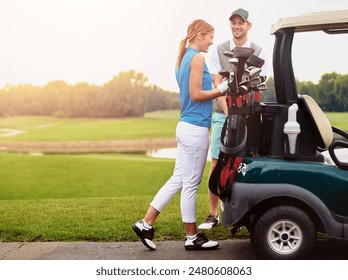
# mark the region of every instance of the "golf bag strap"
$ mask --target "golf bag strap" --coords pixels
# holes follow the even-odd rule
[[[226,134],[227,126],[228,119],[226,118],[221,134],[220,141],[220,151],[225,154],[230,155],[236,155],[243,150],[246,145],[247,139],[247,127],[245,124],[244,134],[243,138],[241,142],[238,146],[234,147],[227,147],[224,143],[224,139]]]

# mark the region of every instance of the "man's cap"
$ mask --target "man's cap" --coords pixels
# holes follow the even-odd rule
[[[235,16],[241,16],[239,17],[243,18],[244,21],[248,21],[248,19],[249,13],[245,10],[241,8],[240,8],[236,10],[235,10],[230,17],[229,20],[233,20],[231,19]]]

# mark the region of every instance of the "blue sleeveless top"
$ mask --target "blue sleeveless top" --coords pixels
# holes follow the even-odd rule
[[[210,128],[211,124],[212,108],[212,100],[205,101],[201,101],[195,102],[191,100],[189,90],[189,83],[191,67],[190,66],[191,61],[194,55],[195,55],[199,52],[193,48],[187,48],[180,65],[180,69],[176,71],[176,78],[179,86],[180,92],[180,98],[182,107],[180,116],[180,120],[194,125]],[[206,63],[204,63],[204,67],[202,81],[202,90],[212,90],[212,77],[207,67]]]

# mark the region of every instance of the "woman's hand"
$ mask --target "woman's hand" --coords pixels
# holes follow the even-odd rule
[[[228,90],[228,80],[225,80],[221,82],[217,87],[218,90],[220,91],[221,95],[225,95],[227,90]]]

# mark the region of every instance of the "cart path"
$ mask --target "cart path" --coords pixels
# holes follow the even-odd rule
[[[208,251],[185,251],[183,241],[166,241],[156,242],[157,247],[157,251],[151,251],[145,248],[141,242],[30,242],[28,243],[22,242],[0,243],[0,260],[257,260],[258,258],[255,254],[248,238],[241,240],[221,240],[219,249]],[[319,239],[313,250],[309,258],[313,260],[348,260],[348,241],[336,241],[329,239]]]

